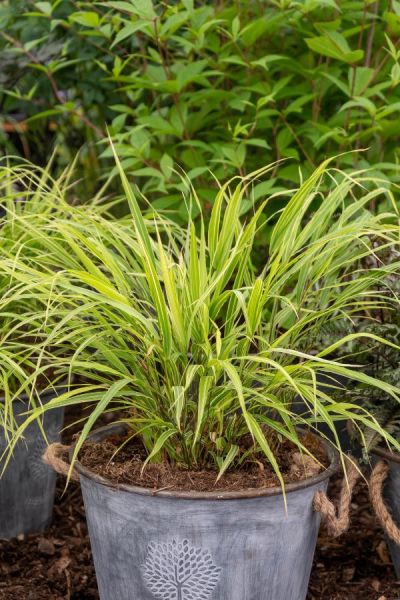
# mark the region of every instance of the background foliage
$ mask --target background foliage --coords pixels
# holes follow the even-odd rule
[[[125,169],[158,208],[168,208],[183,217],[181,168],[194,181],[201,200],[212,201],[215,184],[210,169],[222,181],[238,171],[242,176],[276,159],[291,159],[266,182],[258,183],[253,191],[256,198],[299,181],[299,165],[306,176],[323,157],[358,148],[369,148],[365,153],[342,156],[341,167],[374,165],[374,172],[391,184],[399,181],[400,77],[400,2],[360,0],[220,0],[215,2],[134,0],[101,2],[66,0],[40,1],[8,0],[0,7],[0,134],[2,147],[45,164],[54,144],[58,146],[57,162],[61,168],[83,144],[80,164],[88,193],[98,184],[98,174],[111,164],[106,139],[107,123]]]

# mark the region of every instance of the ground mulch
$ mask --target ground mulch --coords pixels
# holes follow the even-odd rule
[[[99,600],[80,491],[78,484],[71,483],[66,493],[62,496],[63,488],[61,480],[58,486],[53,526],[44,534],[29,536],[7,542],[0,542],[0,600]],[[308,600],[400,600],[400,582],[396,582],[394,573],[383,536],[371,512],[365,488],[360,484],[357,489],[352,506],[352,525],[350,531],[339,539],[333,540],[320,535],[310,583]]]
[[[71,483],[65,495],[61,480],[58,485],[53,524],[45,534],[22,536],[8,542],[0,542],[0,600],[99,600],[91,555],[80,488],[78,484]]]

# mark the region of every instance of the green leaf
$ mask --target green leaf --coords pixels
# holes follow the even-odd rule
[[[182,0],[182,3],[186,9],[187,10],[190,12],[192,12],[194,9],[194,0]]]
[[[129,182],[123,169],[111,139],[110,140],[111,146],[124,191],[126,195],[129,207],[131,211],[140,244],[142,251],[142,265],[151,291],[152,299],[156,307],[163,336],[163,342],[166,353],[170,353],[172,341],[171,327],[164,295],[158,277],[156,269],[156,261],[149,233],[141,211]]]
[[[121,390],[130,383],[130,379],[123,379],[114,383],[113,383],[109,389],[104,394],[102,398],[90,414],[75,445],[71,459],[71,464],[69,477],[73,468],[73,464],[77,457],[81,448],[97,419],[104,413],[106,408],[113,399],[120,394]]]
[[[102,6],[109,8],[114,8],[119,11],[123,12],[127,12],[131,14],[137,14],[136,10],[134,7],[134,2],[130,2],[121,0],[122,1],[110,1],[106,3],[102,3]]]
[[[154,444],[152,450],[146,459],[143,464],[142,470],[144,470],[146,466],[153,458],[157,456],[168,440],[171,436],[177,433],[176,429],[168,429],[161,434],[157,439]]]
[[[202,428],[207,405],[208,403],[208,396],[213,380],[213,376],[201,376],[199,383],[198,405],[197,412],[197,417],[195,433],[192,446],[194,448],[199,438],[200,434]]]
[[[138,20],[133,23],[129,23],[122,28],[117,34],[112,44],[111,43],[111,48],[118,44],[127,38],[133,35],[138,31],[142,31],[146,29],[148,25],[146,21]]]
[[[354,69],[349,69],[348,77],[349,81],[349,89],[352,89],[353,96],[359,96],[363,94],[366,90],[372,79],[374,75],[374,69],[367,67],[357,67]]]
[[[192,62],[180,68],[178,72],[177,79],[178,87],[179,91],[183,89],[186,85],[196,80],[203,71],[207,64],[207,60],[199,60],[201,61]]]
[[[256,41],[268,31],[275,31],[279,30],[279,26],[286,18],[285,11],[274,13],[254,20],[250,23],[242,28],[240,35],[241,42],[246,48],[254,45]]]
[[[285,486],[282,474],[276,459],[261,428],[259,424],[250,413],[247,417],[249,424],[249,428],[254,438],[257,442],[269,461],[272,467],[280,482],[283,494],[285,490]],[[286,507],[286,497],[284,493],[284,501]]]
[[[232,22],[232,35],[234,40],[236,40],[238,36],[238,34],[240,30],[240,19],[238,15],[236,15]]]
[[[400,15],[396,14],[392,13],[394,12],[385,11],[383,14],[383,19],[388,25],[389,31],[390,33],[395,35],[399,35],[400,31]]]
[[[164,153],[160,161],[160,167],[163,173],[167,180],[171,178],[172,173],[173,169],[173,161],[171,157],[168,154]]]
[[[172,267],[160,239],[159,238],[158,244],[162,277],[168,302],[169,315],[172,325],[173,332],[182,352],[186,352],[187,350],[186,333],[184,323],[184,317],[178,291],[178,287],[175,280],[175,275],[176,269],[172,269]]]
[[[73,13],[69,16],[69,20],[90,28],[98,28],[100,21],[98,13],[91,11],[82,11]]]
[[[390,73],[391,81],[393,86],[397,86],[400,82],[400,64],[396,62],[393,66]]]
[[[184,406],[185,402],[185,388],[182,386],[172,386],[172,389],[174,397],[175,419],[177,426],[178,430],[181,431],[181,419]]]
[[[350,108],[360,108],[367,111],[373,118],[375,115],[377,110],[375,104],[370,100],[364,97],[356,97],[355,99],[347,102],[340,108],[340,112],[346,110]]]
[[[306,39],[306,43],[310,49],[319,54],[326,56],[348,63],[353,63],[357,62],[363,58],[364,54],[363,50],[359,50],[351,51],[346,39],[341,33],[330,31],[324,35]]]
[[[141,19],[154,20],[157,16],[156,12],[155,12],[152,0],[131,0],[132,9],[132,13],[138,15]]]
[[[52,12],[52,6],[50,2],[36,2],[35,5],[39,11],[49,16],[51,16]]]
[[[236,445],[231,445],[229,450],[223,461],[221,466],[219,470],[218,476],[216,480],[218,482],[220,479],[231,465],[236,457],[239,451],[239,447]]]

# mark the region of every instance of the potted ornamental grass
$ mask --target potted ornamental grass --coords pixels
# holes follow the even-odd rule
[[[54,237],[58,234],[51,223],[68,222],[74,213],[75,228],[85,219],[95,220],[96,213],[104,209],[97,196],[83,211],[70,206],[66,200],[71,184],[72,168],[55,179],[50,175],[51,165],[44,169],[10,158],[0,163],[0,286],[1,290],[0,329],[1,362],[0,375],[0,456],[4,453],[15,430],[24,420],[23,414],[28,410],[47,402],[65,389],[66,375],[53,369],[53,360],[41,352],[36,333],[38,324],[34,318],[43,308],[39,296],[26,287],[22,290],[21,283],[13,276],[17,262],[23,260],[28,272],[40,269],[41,274],[50,273],[67,265],[72,268],[76,265],[70,255]],[[26,533],[43,530],[51,521],[56,480],[54,471],[43,464],[42,455],[47,443],[58,441],[63,424],[63,407],[44,414],[42,420],[30,424],[23,439],[15,446],[12,458],[6,470],[0,462],[3,471],[0,480],[0,539],[7,539]]]
[[[236,178],[221,186],[207,216],[192,189],[188,200],[188,226],[179,228],[164,215],[149,216],[152,208],[145,206],[146,218],[116,156],[117,165],[131,213],[130,227],[106,220],[86,234],[72,222],[59,224],[56,239],[81,266],[48,272],[30,268],[23,259],[15,260],[13,273],[21,289],[28,288],[46,309],[34,315],[40,352],[53,357],[53,369],[80,381],[72,389],[28,413],[9,445],[9,454],[30,425],[49,411],[91,402],[92,410],[71,450],[69,467],[61,456],[62,446],[51,446],[46,459],[58,470],[80,478],[101,600],[155,599],[174,600],[240,599],[305,600],[320,518],[313,508],[314,498],[324,494],[329,478],[344,459],[335,428],[335,420],[345,418],[378,434],[399,451],[400,445],[369,412],[345,398],[336,400],[330,390],[316,385],[320,375],[335,380],[338,374],[377,388],[398,401],[399,389],[335,359],[336,349],[359,335],[355,332],[316,352],[310,340],[325,324],[382,307],[391,300],[372,291],[375,285],[398,267],[395,263],[365,270],[363,260],[369,255],[379,256],[389,247],[398,245],[399,229],[392,214],[374,216],[366,209],[372,200],[387,192],[365,174],[347,176],[323,164],[297,189],[289,192],[290,199],[269,223],[264,220],[265,207],[278,198],[272,197],[246,211],[254,179],[267,176],[271,166],[245,179]],[[331,430],[335,443],[313,433],[322,422]],[[301,398],[308,410],[299,415],[292,410],[295,398]],[[113,416],[113,423],[94,430],[106,412]],[[257,269],[260,247],[267,251],[267,261]],[[191,217],[193,205],[201,215],[195,220]],[[322,191],[322,182],[331,182],[329,191]],[[385,343],[379,336],[367,333],[378,342]]]
[[[34,321],[25,316],[39,310],[35,296],[25,293],[15,294],[19,284],[13,280],[12,269],[2,269],[0,273],[1,299],[7,303],[7,309],[1,312],[0,321],[1,368],[0,373],[0,452],[3,454],[16,427],[23,422],[23,414],[29,409],[41,403],[47,402],[57,394],[58,380],[54,371],[47,378],[45,368],[37,377],[38,385],[31,385],[39,356],[34,333],[36,326]],[[2,474],[0,480],[0,539],[9,539],[25,533],[42,530],[51,522],[53,507],[56,478],[53,470],[43,463],[41,456],[48,442],[58,441],[63,423],[63,408],[45,414],[41,423],[33,422],[27,428],[24,439],[17,444],[8,467]],[[11,263],[18,257],[24,257],[25,261],[35,263],[42,254],[43,249],[36,233],[56,215],[60,216],[63,210],[61,199],[62,181],[54,182],[48,171],[33,167],[27,163],[13,164],[4,162],[0,167],[0,262],[7,260]],[[7,301],[12,295],[14,300]],[[57,203],[55,197],[61,197]]]

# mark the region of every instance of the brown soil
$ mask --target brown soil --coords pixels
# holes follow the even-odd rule
[[[149,463],[143,470],[143,463],[146,457],[145,449],[139,442],[128,437],[114,436],[99,443],[86,443],[82,448],[79,459],[82,465],[99,475],[119,484],[128,484],[158,490],[199,491],[234,491],[267,488],[279,485],[279,480],[269,463],[260,454],[256,460],[248,461],[238,470],[227,471],[217,482],[217,472],[214,468],[206,469],[190,469],[174,466],[167,462],[159,463]],[[301,441],[308,448],[323,466],[308,456],[301,456],[296,446],[288,441],[281,442],[276,455],[285,483],[296,482],[321,472],[328,464],[325,451],[314,436],[305,435]]]

